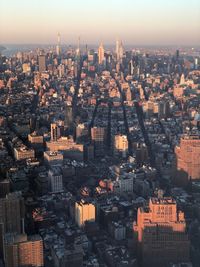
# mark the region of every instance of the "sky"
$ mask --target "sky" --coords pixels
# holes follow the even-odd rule
[[[200,45],[200,0],[0,0],[0,44],[54,44],[57,40],[57,33],[60,32],[62,44],[76,44],[79,35],[82,43],[93,44],[97,44],[102,41],[105,45],[115,43],[116,38],[122,39],[125,44],[135,45],[139,44],[144,45]]]

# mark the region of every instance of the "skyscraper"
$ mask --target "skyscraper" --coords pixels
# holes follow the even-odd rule
[[[65,121],[64,123],[66,128],[71,128],[71,127],[73,123],[73,112],[72,105],[68,105],[66,102],[65,109]]]
[[[123,45],[121,40],[117,39],[116,42],[116,56],[117,62],[122,63],[123,54],[124,52]]]
[[[128,140],[126,135],[115,135],[114,140],[114,155],[117,156],[121,155],[122,157],[126,157],[128,153]]]
[[[101,66],[104,62],[105,60],[104,52],[105,52],[103,45],[103,43],[101,43],[98,49],[98,62]]]
[[[169,266],[169,263],[184,262],[189,262],[189,249],[190,243],[188,239],[188,235],[186,233],[186,222],[184,217],[184,213],[177,209],[177,205],[175,201],[171,198],[165,198],[150,198],[148,207],[139,207],[137,215],[137,222],[134,226],[133,229],[138,242],[138,252],[142,260],[143,266],[148,267],[161,267]]]
[[[54,193],[63,191],[63,177],[61,171],[59,167],[54,166],[49,170],[48,175],[49,183],[50,187],[50,191]]]
[[[179,57],[180,53],[178,49],[176,51],[176,60],[179,60]]]
[[[61,38],[60,33],[58,33],[57,38],[56,52],[57,55],[59,56],[61,53]]]
[[[39,60],[38,58],[39,64],[39,72],[43,72],[46,71],[46,59],[45,55],[39,55]]]
[[[87,202],[83,200],[79,201],[81,202],[76,202],[75,205],[75,220],[78,226],[80,227],[84,226],[85,222],[88,221],[95,221],[95,205],[91,203]]]
[[[77,59],[80,59],[81,54],[80,45],[80,35],[78,38],[78,42],[76,52]]]
[[[13,234],[9,234],[5,235],[5,266],[8,267],[20,267],[25,266],[40,267],[44,266],[43,251],[43,242],[40,236],[36,235],[27,237],[27,235],[25,234],[18,235],[11,233]]]
[[[12,192],[14,193],[10,193],[5,197],[7,198],[0,199],[0,220],[4,225],[4,232],[14,232],[19,233],[23,232],[24,209],[24,203],[20,193],[18,192]]]
[[[51,141],[57,141],[61,136],[61,126],[57,123],[51,123]]]
[[[179,145],[175,147],[176,161],[176,168],[175,183],[181,186],[187,185],[187,184],[190,179],[194,180],[196,179],[200,179],[200,136],[196,135],[183,135],[180,141],[180,145]]]
[[[106,137],[106,128],[102,127],[92,127],[91,130],[91,138],[95,146],[95,154],[96,156],[100,156],[104,154],[105,143]]]

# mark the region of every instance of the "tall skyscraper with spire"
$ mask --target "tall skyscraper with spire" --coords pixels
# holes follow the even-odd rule
[[[123,46],[123,44],[121,40],[117,39],[116,42],[116,56],[117,62],[121,63],[122,61],[124,51]]]
[[[80,57],[80,52],[81,54],[80,47],[80,35],[78,38],[78,42],[76,52],[76,56],[79,57]]]
[[[98,62],[101,66],[103,64],[105,59],[104,52],[105,52],[104,48],[103,43],[101,43],[98,49]]]
[[[56,52],[57,55],[59,56],[61,53],[61,38],[60,33],[58,33],[57,38]]]

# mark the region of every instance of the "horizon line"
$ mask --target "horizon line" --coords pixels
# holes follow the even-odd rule
[[[184,44],[186,45],[180,44],[152,44],[154,43],[149,44],[145,44],[139,43],[141,44],[131,43],[133,44],[129,43],[124,44],[123,42],[123,46],[139,46],[144,47],[148,46],[157,47],[200,47],[200,44]],[[58,44],[56,43],[42,43],[36,42],[38,43],[0,43],[1,46],[12,45],[32,45],[37,46],[35,45],[43,46],[41,45],[48,46],[55,46]],[[80,46],[97,46],[101,44],[99,43],[83,43],[85,44],[80,44]],[[77,44],[75,43],[61,43],[61,46],[77,46]],[[104,46],[115,46],[115,43],[105,43],[107,42],[103,43]]]

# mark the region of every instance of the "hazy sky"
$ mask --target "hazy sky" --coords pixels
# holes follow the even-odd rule
[[[0,0],[0,43],[47,43],[56,43],[57,32],[61,33],[62,43],[72,44],[76,42],[78,36],[80,35],[82,42],[90,44],[98,44],[101,40],[106,44],[110,44],[115,42],[116,37],[120,37],[125,44],[142,44],[146,45],[153,44],[196,45],[200,45],[200,0]]]

